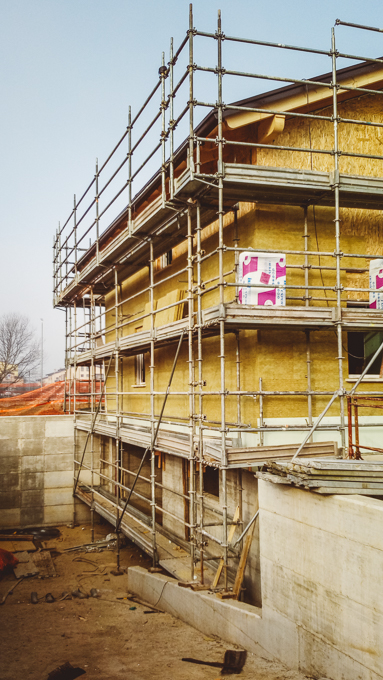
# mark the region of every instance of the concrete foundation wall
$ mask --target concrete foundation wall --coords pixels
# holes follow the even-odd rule
[[[383,504],[380,500],[361,496],[333,496],[325,497],[284,486],[260,482],[259,489],[261,513],[260,524],[261,571],[262,577],[263,617],[274,617],[290,634],[290,643],[296,666],[308,674],[342,680],[347,678],[374,679],[383,677],[383,599],[381,581],[383,566],[383,540],[382,536]]]
[[[264,653],[314,678],[327,678],[331,680],[377,680],[383,678],[383,597],[381,583],[383,568],[383,504],[380,500],[359,496],[322,496],[285,486],[259,482],[260,520],[259,524],[262,609],[245,604],[219,600],[215,595],[188,591],[178,586],[176,581],[136,568],[129,569],[129,588],[151,603],[163,608],[208,634],[217,634],[227,641],[241,645],[250,651]]]
[[[12,528],[60,524],[73,521],[73,416],[30,416],[4,417],[0,418],[0,528]],[[89,516],[89,508],[76,500],[76,520],[85,521]]]

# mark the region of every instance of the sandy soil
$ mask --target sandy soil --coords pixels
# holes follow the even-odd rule
[[[0,608],[1,643],[0,664],[0,680],[45,680],[50,672],[67,661],[85,670],[84,680],[152,680],[214,680],[220,676],[220,669],[183,662],[182,657],[222,662],[225,650],[231,646],[219,639],[205,636],[167,613],[150,612],[150,608],[129,599],[127,575],[115,576],[110,573],[116,566],[115,551],[90,552],[58,552],[69,547],[90,542],[90,526],[72,528],[63,527],[61,537],[49,543],[49,548],[56,547],[56,551],[52,554],[57,574],[55,578],[40,579],[36,577],[24,579]],[[249,653],[244,671],[236,677],[246,680],[304,680],[305,676]],[[121,552],[121,567],[134,565],[151,566],[149,558],[131,542]],[[65,592],[70,592],[79,587],[88,594],[93,587],[99,589],[99,598],[59,600]],[[16,580],[12,572],[0,581],[0,600]],[[113,529],[107,523],[96,526],[96,540],[103,538]],[[40,599],[38,604],[31,604],[30,597],[32,591],[36,591]],[[56,601],[50,604],[45,601],[46,593],[52,593]]]

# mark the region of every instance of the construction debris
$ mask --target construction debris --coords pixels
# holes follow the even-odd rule
[[[218,662],[201,661],[193,658],[182,658],[183,661],[201,665],[206,665],[221,668],[221,675],[238,674],[241,672],[245,664],[247,657],[247,650],[225,650],[224,663]]]
[[[374,462],[363,460],[308,460],[302,461],[297,458],[294,462],[288,461],[273,461],[264,466],[263,470],[256,473],[257,477],[266,481],[282,484],[287,484],[322,494],[346,494],[383,495],[383,462]]]
[[[89,597],[88,594],[84,593],[78,588],[78,589],[72,591],[72,596],[79,599],[86,599]]]
[[[50,551],[45,550],[34,553],[29,553],[25,551],[18,554],[18,558],[19,562],[15,568],[14,566],[14,573],[17,579],[26,576],[32,576],[37,575],[41,578],[56,577],[56,571],[51,556]]]
[[[78,667],[73,667],[68,661],[66,663],[58,667],[49,673],[47,680],[74,680],[78,677],[86,673],[86,671]]]
[[[14,584],[12,586],[5,594],[0,602],[0,605],[3,605],[5,602],[8,596],[9,595],[10,595],[17,586],[23,579],[22,578]]]
[[[14,568],[19,563],[19,559],[10,552],[6,550],[0,549],[0,574],[4,573],[8,569]]]

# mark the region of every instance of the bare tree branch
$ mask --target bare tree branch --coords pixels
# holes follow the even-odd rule
[[[25,378],[28,373],[36,368],[39,362],[40,348],[39,344],[35,339],[33,330],[30,325],[28,318],[18,314],[7,314],[0,317],[0,384],[6,381],[8,386],[15,383],[19,380]]]

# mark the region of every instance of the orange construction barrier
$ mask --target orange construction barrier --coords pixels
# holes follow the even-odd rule
[[[6,397],[0,398],[0,416],[35,415],[55,415],[64,413],[65,380],[64,381],[48,384],[28,392],[10,397]],[[91,386],[89,381],[76,381],[76,409],[81,408],[90,408],[91,396],[90,397]],[[74,401],[73,392],[74,384],[70,385],[72,393],[69,397],[69,383],[67,383],[67,411],[69,411],[69,402],[71,402],[72,410]],[[95,386],[96,392],[94,401],[98,402],[99,394],[102,388],[100,382],[97,382]]]

